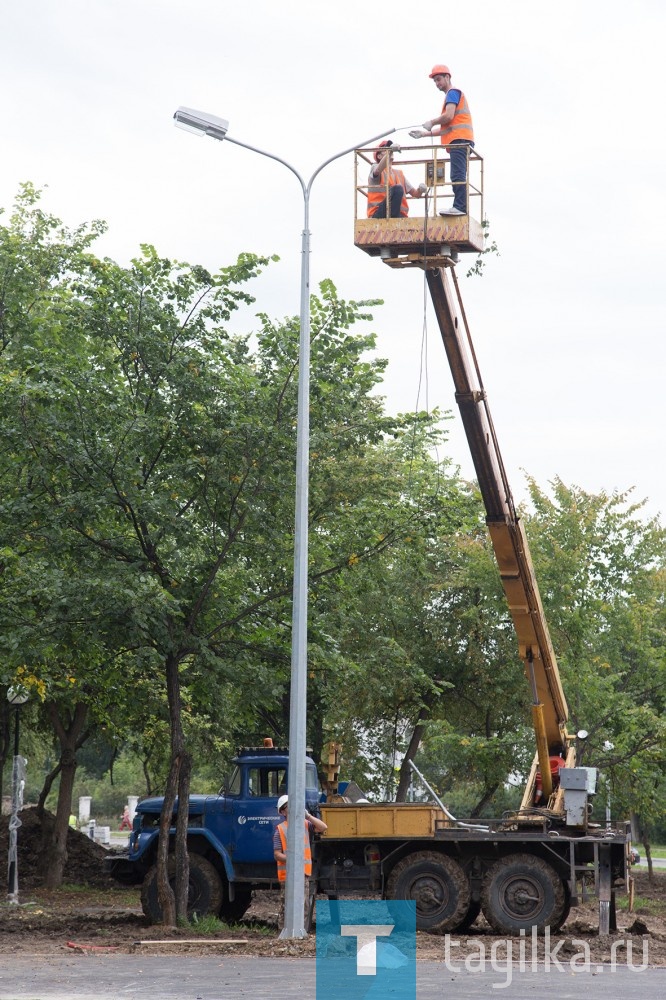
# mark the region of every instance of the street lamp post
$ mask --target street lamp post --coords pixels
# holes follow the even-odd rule
[[[304,879],[293,875],[304,871],[304,851],[303,832],[305,807],[306,741],[308,539],[309,439],[310,357],[310,259],[309,200],[313,181],[328,164],[361,146],[367,146],[396,131],[394,127],[368,140],[345,149],[331,156],[318,167],[307,182],[293,166],[281,157],[233,138],[228,134],[229,122],[225,119],[192,109],[181,107],[174,114],[177,125],[191,131],[235,144],[281,163],[296,176],[301,186],[304,204],[304,217],[301,254],[299,364],[298,389],[294,559],[291,663],[289,750],[289,819],[287,839],[287,876],[285,898],[285,922],[281,938],[301,938],[306,936],[304,925]]]
[[[22,805],[25,776],[25,759],[19,756],[19,726],[20,708],[28,699],[28,693],[21,685],[8,688],[7,699],[10,705],[14,707],[15,724],[14,733],[14,748],[12,774],[12,804],[9,825],[8,878],[8,903],[13,904],[19,904],[17,849],[18,843],[18,828],[22,825],[18,815]]]
[[[608,768],[605,773],[606,791],[606,828],[608,832],[612,829],[611,812],[611,776],[610,771]],[[603,750],[608,754],[616,748],[610,740],[605,740],[603,746]]]

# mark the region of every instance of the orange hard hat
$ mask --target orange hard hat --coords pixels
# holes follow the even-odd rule
[[[374,154],[375,161],[379,160],[383,154],[379,151],[384,147],[388,147],[393,145],[393,141],[389,139],[383,141],[379,143],[377,148]]]
[[[428,76],[432,79],[438,75],[447,75],[451,76],[451,72],[449,68],[445,65],[440,64],[433,67],[431,72]]]

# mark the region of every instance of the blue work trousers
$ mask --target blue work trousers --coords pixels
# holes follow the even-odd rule
[[[467,214],[467,166],[468,156],[467,147],[473,148],[473,144],[463,139],[457,139],[452,141],[449,148],[450,164],[450,175],[454,193],[453,207]]]

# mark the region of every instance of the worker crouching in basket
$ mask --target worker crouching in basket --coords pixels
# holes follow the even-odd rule
[[[402,171],[393,166],[392,161],[393,152],[400,152],[400,147],[393,144],[391,140],[384,140],[374,154],[375,163],[371,169],[368,182],[367,214],[369,218],[381,219],[407,217],[409,212],[406,194],[414,198],[419,198],[427,191],[424,183],[417,188],[412,186]],[[389,210],[387,217],[387,188],[388,186]]]

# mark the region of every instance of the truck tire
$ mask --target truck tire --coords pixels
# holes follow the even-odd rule
[[[223,903],[223,889],[220,877],[216,869],[208,860],[197,854],[191,854],[189,864],[188,909],[188,917],[211,915],[217,916]],[[157,889],[157,866],[153,865],[146,874],[141,891],[141,903],[144,914],[151,923],[160,923],[164,917],[159,903]],[[173,888],[175,881],[175,858],[171,855],[168,860],[168,870],[170,883]]]
[[[517,934],[522,930],[527,931],[536,926],[537,932],[542,933],[546,927],[561,927],[566,905],[565,888],[561,878],[547,862],[541,858],[527,854],[514,854],[501,859],[487,872],[482,891],[482,907],[484,915],[488,922],[498,933],[510,935]]]
[[[220,919],[229,923],[234,923],[238,921],[243,917],[250,905],[252,900],[252,895],[250,890],[241,890],[236,888],[235,893],[235,897],[232,901],[228,899],[225,882],[224,900],[221,905],[219,912]]]
[[[458,863],[446,855],[438,852],[424,851],[409,855],[395,866],[388,879],[386,889],[386,898],[400,900],[416,900],[416,925],[418,930],[442,932],[449,931],[461,924],[469,910],[471,889],[467,878]]]
[[[551,933],[557,933],[565,923],[570,915],[571,905],[569,888],[567,883],[563,883],[565,891],[565,904],[562,913],[556,922],[552,923],[550,926]]]

